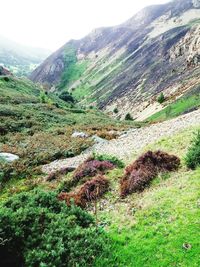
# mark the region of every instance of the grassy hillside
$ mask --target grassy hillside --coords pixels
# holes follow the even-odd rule
[[[146,120],[149,122],[157,122],[166,120],[171,119],[178,116],[188,113],[197,109],[200,107],[200,84],[192,89],[184,95],[178,99],[174,102],[168,105],[162,110],[154,114]]]
[[[51,161],[58,159],[70,157],[79,154],[84,150],[93,144],[91,136],[96,134],[103,138],[110,139],[116,137],[117,131],[137,126],[134,122],[121,122],[113,120],[104,114],[94,109],[81,109],[73,103],[63,101],[56,95],[49,93],[47,94],[38,87],[28,80],[11,77],[1,77],[0,82],[0,152],[5,152],[17,154],[21,159],[12,165],[1,162],[0,166],[2,170],[0,174],[2,185],[6,182],[17,179],[18,183],[20,178],[25,179],[22,183],[27,182],[26,178],[36,177],[41,173],[38,167]],[[71,135],[76,130],[86,132],[90,138],[72,138]]]
[[[99,211],[99,220],[105,225],[112,242],[109,255],[104,255],[96,261],[96,266],[120,266],[135,267],[146,266],[150,267],[159,266],[178,266],[185,267],[189,266],[196,267],[200,265],[200,260],[198,251],[200,244],[198,236],[199,228],[199,200],[200,184],[199,180],[200,170],[190,171],[185,168],[184,157],[193,136],[193,132],[197,129],[192,128],[184,131],[177,135],[171,138],[165,138],[145,148],[144,151],[151,149],[155,150],[160,149],[171,153],[178,154],[181,158],[182,162],[182,166],[178,173],[174,173],[160,176],[153,181],[150,187],[146,189],[143,193],[135,194],[124,200],[120,200],[117,195],[117,181],[122,174],[121,171],[114,171],[110,175],[113,190],[102,203],[106,203],[103,209]]]
[[[46,181],[39,167],[44,164],[56,159],[74,156],[92,144],[91,139],[74,139],[70,136],[74,130],[86,131],[89,135],[96,134],[102,137],[113,138],[110,130],[115,131],[137,126],[132,122],[120,122],[112,120],[105,115],[93,109],[89,110],[81,109],[71,103],[64,102],[56,95],[46,94],[31,82],[11,77],[1,77],[0,82],[1,101],[0,112],[0,151],[15,153],[20,156],[20,160],[12,164],[6,164],[0,161],[0,175],[1,183],[0,194],[1,226],[5,233],[12,233],[13,238],[18,238],[20,234],[28,243],[20,244],[25,250],[26,261],[34,266],[35,262],[48,262],[48,266],[67,266],[60,255],[65,255],[74,264],[81,261],[80,266],[154,267],[167,266],[196,267],[200,266],[200,260],[198,252],[200,244],[198,236],[199,228],[199,199],[200,185],[199,181],[200,171],[199,167],[193,171],[187,169],[184,158],[197,128],[192,128],[185,130],[170,138],[163,138],[143,149],[137,155],[133,155],[132,161],[149,149],[154,150],[159,149],[177,155],[181,158],[181,167],[178,172],[160,175],[154,179],[150,186],[141,193],[135,193],[124,199],[119,198],[119,181],[123,174],[124,169],[113,169],[106,175],[111,184],[111,189],[99,202],[90,204],[86,213],[77,208],[67,209],[55,198],[74,174],[63,175],[53,181]],[[62,246],[70,237],[73,241],[70,256]],[[76,224],[85,220],[93,224],[81,230]],[[15,230],[20,226],[20,229],[31,230],[31,235],[27,240],[23,232]],[[27,227],[27,218],[36,218],[34,225],[30,223]],[[35,239],[41,245],[41,250],[35,250]],[[24,209],[14,209],[20,206],[22,200]],[[92,213],[93,219],[88,220],[88,213]],[[90,240],[88,245],[86,238],[79,239],[86,235]],[[40,241],[41,230],[45,241]],[[51,250],[46,251],[46,243]],[[2,244],[0,244],[0,253],[2,253]],[[94,218],[97,224],[94,228]],[[25,222],[26,228],[21,227]],[[76,238],[81,242],[75,243]],[[54,249],[56,243],[58,249]],[[30,254],[26,254],[28,248]],[[15,213],[11,212],[11,207]]]

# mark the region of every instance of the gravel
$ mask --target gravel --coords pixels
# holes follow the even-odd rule
[[[178,132],[191,126],[200,126],[200,110],[198,110],[182,116],[177,118],[160,123],[145,127],[137,129],[131,129],[124,134],[118,138],[113,140],[102,143],[98,143],[86,150],[78,156],[72,158],[68,158],[63,160],[58,160],[51,163],[42,167],[43,172],[48,173],[57,170],[61,169],[63,167],[76,167],[82,163],[86,159],[94,152],[96,153],[113,155],[125,161],[129,161],[133,155],[147,145],[156,141],[163,137],[171,136]]]

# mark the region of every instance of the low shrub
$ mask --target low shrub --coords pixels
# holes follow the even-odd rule
[[[119,168],[124,168],[125,166],[125,164],[120,160],[116,157],[114,156],[108,155],[102,154],[104,155],[97,154],[95,154],[93,155],[94,159],[101,161],[108,161],[110,162]]]
[[[94,225],[93,219],[89,214],[78,207],[74,206],[69,207],[64,203],[58,200],[56,192],[47,192],[39,190],[35,190],[28,193],[21,193],[11,198],[1,206],[0,213],[0,266],[13,266],[11,267],[26,266],[32,267],[39,266],[57,267],[86,266],[91,266],[95,257],[101,253],[105,247],[105,237],[102,231],[98,230]]]
[[[140,157],[132,164],[128,166],[125,170],[125,174],[123,178],[121,179],[120,184],[120,191],[121,197],[124,197],[131,193],[144,190],[149,185],[153,178],[155,178],[159,173],[160,172],[167,172],[177,170],[180,164],[180,159],[174,155],[170,155],[164,152],[160,151],[152,152],[153,151],[148,151],[148,152],[144,154]]]
[[[100,175],[98,175],[98,176],[89,181],[85,182],[81,188],[76,192],[65,193],[63,192],[58,195],[59,200],[64,200],[68,206],[72,206],[71,205],[74,201],[74,204],[83,208],[85,208],[87,203],[97,199],[101,197],[104,193],[108,191],[109,187],[109,182],[104,176]]]
[[[157,102],[161,104],[165,101],[165,97],[163,93],[164,92],[161,92],[157,99]]]
[[[113,112],[116,114],[120,111],[116,108],[114,108]]]
[[[125,117],[125,120],[131,120],[132,122],[133,119],[130,113],[127,113]]]
[[[69,92],[65,91],[66,92],[62,92],[59,96],[59,98],[66,102],[69,102],[74,103],[75,101],[71,94]]]
[[[200,131],[198,131],[196,135],[194,137],[192,141],[192,143],[186,155],[185,161],[188,168],[193,169],[194,169],[199,166],[200,166]]]
[[[93,177],[97,174],[105,174],[106,171],[114,169],[117,166],[112,163],[108,161],[102,161],[90,158],[78,167],[73,176],[73,180],[77,182],[78,183],[82,178],[87,177]]]

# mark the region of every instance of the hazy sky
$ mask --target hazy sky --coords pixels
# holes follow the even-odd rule
[[[78,39],[89,33],[92,29],[103,26],[109,26],[119,24],[133,16],[138,11],[142,8],[148,5],[169,2],[169,0],[0,0],[0,35],[2,35],[23,44],[47,48],[54,50],[58,48],[70,39]]]

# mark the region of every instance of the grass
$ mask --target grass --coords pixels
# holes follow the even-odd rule
[[[67,103],[58,98],[58,96],[51,93],[45,94],[45,103],[41,103],[41,89],[28,80],[18,79],[10,76],[7,82],[2,76],[0,79],[0,136],[0,152],[14,153],[20,157],[19,164],[14,166],[15,172],[11,171],[12,164],[6,164],[0,159],[0,168],[4,170],[4,178],[5,176],[5,170],[10,170],[11,174],[9,176],[11,180],[17,178],[25,183],[27,179],[30,180],[34,179],[35,173],[35,168],[55,160],[74,156],[79,154],[94,143],[90,137],[86,139],[76,138],[70,137],[74,131],[84,131],[90,136],[95,134],[101,137],[110,139],[115,138],[115,135],[109,133],[111,130],[118,131],[137,126],[136,123],[121,122],[110,118],[101,112],[94,109],[90,110],[84,109],[80,109],[78,106]],[[9,192],[12,187],[11,182],[4,193]],[[14,186],[17,192],[21,190],[17,183]],[[6,178],[6,184],[9,178]]]
[[[200,169],[193,171],[188,171],[184,164],[184,157],[193,136],[191,135],[197,128],[192,128],[183,131],[171,138],[164,138],[154,144],[143,149],[140,153],[149,149],[155,150],[159,148],[171,153],[178,154],[182,160],[182,167],[179,172],[160,176],[155,179],[151,185],[151,187],[146,189],[143,193],[133,194],[125,200],[120,200],[116,195],[118,192],[118,181],[122,174],[121,170],[115,170],[109,174],[113,189],[103,201],[107,203],[103,210],[99,210],[99,219],[106,227],[107,233],[111,240],[111,244],[109,249],[110,253],[103,255],[96,260],[95,266],[144,267],[176,266],[187,267],[196,267],[200,265],[199,249],[200,241],[198,237],[199,227],[199,216],[200,184],[199,180],[200,174]],[[184,248],[188,244],[189,248]]]
[[[188,113],[200,107],[200,101],[199,86],[197,91],[196,89],[193,95],[192,91],[191,90],[190,94],[187,94],[174,102],[174,103],[168,105],[167,107],[160,111],[154,114],[146,120],[150,122],[155,122],[162,121],[177,117],[177,116]]]
[[[154,189],[154,191],[146,192],[140,202],[140,208],[131,216],[135,223],[132,227],[118,230],[118,225],[113,226],[113,230],[110,230],[109,236],[114,241],[110,249],[112,252],[109,258],[104,261],[103,257],[96,262],[96,266],[129,266],[133,267],[152,266],[178,266],[185,267],[189,266],[196,267],[200,265],[199,252],[198,254],[200,244],[198,236],[199,228],[199,212],[198,207],[199,189],[199,181],[200,169],[192,173],[182,173],[165,182],[161,188]],[[186,250],[182,247],[187,243],[191,245],[191,249]]]
[[[199,179],[200,175],[200,169],[193,171],[187,170],[184,160],[187,150],[197,128],[189,128],[169,138],[162,138],[155,143],[144,148],[138,154],[133,156],[133,160],[142,153],[150,149],[154,150],[161,149],[169,153],[173,153],[181,157],[182,167],[178,172],[159,176],[152,182],[151,186],[141,193],[133,194],[123,200],[119,198],[119,181],[123,174],[123,169],[115,169],[107,175],[111,183],[112,190],[103,199],[98,202],[98,221],[104,228],[110,240],[109,251],[96,259],[94,266],[125,267],[172,267],[195,267],[200,266],[199,250],[200,244],[198,235],[199,231],[200,185]],[[81,110],[76,107],[70,108],[62,101],[58,103],[60,108],[53,104],[39,102],[39,96],[40,92],[38,88],[28,83],[22,80],[18,82],[24,84],[24,88],[13,78],[10,85],[3,80],[0,84],[1,99],[0,118],[1,127],[7,125],[12,126],[8,132],[0,136],[0,150],[19,154],[22,161],[26,161],[28,168],[32,168],[52,159],[65,157],[68,152],[76,154],[86,145],[87,140],[72,141],[71,134],[74,129],[85,131],[91,133],[102,131],[102,128],[108,132],[112,129],[118,130],[135,126],[135,123],[129,122],[122,123],[109,119],[106,115],[94,110]],[[4,201],[16,193],[30,190],[35,187],[43,187],[55,190],[59,188],[65,179],[70,179],[69,175],[51,183],[46,182],[39,176],[34,174],[23,177],[16,176],[6,182],[0,191],[0,201]],[[48,95],[52,102],[57,101],[56,96]],[[29,121],[33,121],[27,128]],[[14,89],[11,84],[15,83]]]

